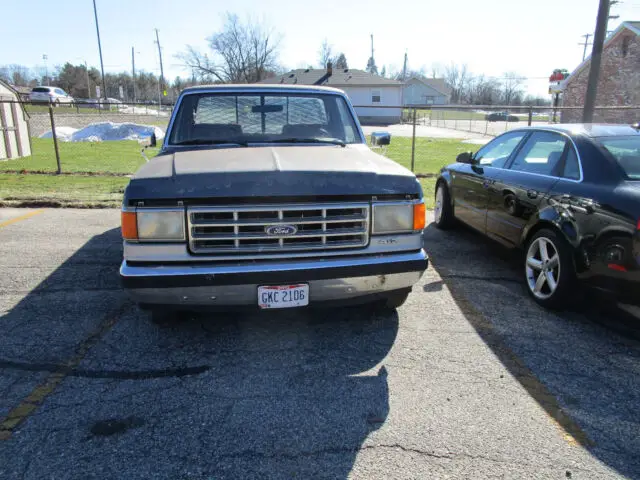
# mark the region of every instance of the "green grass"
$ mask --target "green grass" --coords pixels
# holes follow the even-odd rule
[[[69,206],[76,204],[89,205],[118,206],[121,202],[123,193],[129,179],[125,177],[85,176],[22,174],[0,174],[0,204],[7,204],[24,202],[28,203],[51,202]]]
[[[23,174],[22,172],[56,172],[56,163],[52,139],[32,139],[34,156],[0,163],[0,202],[59,202],[63,204],[83,203],[88,204],[107,204],[117,206],[121,200],[123,190],[129,179],[125,177],[110,176]],[[140,147],[136,141],[115,141],[111,142],[59,142],[62,170],[67,173],[106,173],[133,174],[145,161],[140,154]],[[456,139],[416,138],[415,159],[415,171],[419,174],[437,174],[442,166],[453,162],[460,152],[478,150],[478,145],[466,144]],[[386,155],[409,169],[411,162],[411,138],[394,137]],[[436,178],[420,178],[428,208],[433,208],[434,183]],[[156,154],[157,150],[148,149],[149,158]],[[8,171],[21,172],[17,174]]]
[[[478,149],[478,145],[462,143],[460,139],[441,139],[423,138],[417,137],[415,148],[415,165],[414,172],[420,174],[437,173],[441,167],[454,162],[457,155],[462,152],[467,151],[474,151]],[[387,156],[391,159],[410,169],[411,167],[411,138],[405,137],[393,137],[387,151]]]
[[[135,172],[145,161],[140,152],[142,147],[135,141],[106,141],[104,142],[58,142],[62,171],[66,173],[84,172],[101,172],[123,174],[130,174]],[[32,138],[32,156],[0,162],[0,171],[18,171],[53,172],[57,171],[57,167],[53,139]],[[159,149],[148,149],[147,154],[150,158],[156,154]]]
[[[419,181],[423,189],[424,200],[427,210],[433,210],[435,203],[435,186],[436,178],[434,177],[432,178],[420,178]]]

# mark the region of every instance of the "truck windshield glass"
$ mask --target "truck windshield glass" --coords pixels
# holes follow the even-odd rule
[[[601,144],[609,151],[624,171],[628,178],[635,180],[640,180],[640,137],[636,136],[630,136],[628,137],[603,137],[598,139]]]
[[[278,93],[256,94],[217,93],[185,95],[180,105],[169,138],[169,145],[205,145],[231,143],[239,144],[276,142],[281,143],[304,143],[306,139],[315,144],[324,143],[360,143],[356,125],[352,115],[344,99],[340,95],[326,94],[300,94]]]

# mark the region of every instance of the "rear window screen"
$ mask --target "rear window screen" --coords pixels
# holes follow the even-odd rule
[[[49,91],[49,89],[45,87],[36,87],[32,89],[32,92],[43,93],[48,93]]]
[[[599,143],[613,156],[629,178],[636,180],[640,180],[640,136],[632,136],[630,137],[604,137],[598,139]]]

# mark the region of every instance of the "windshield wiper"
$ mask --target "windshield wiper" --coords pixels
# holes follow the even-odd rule
[[[182,146],[189,145],[229,145],[248,146],[248,143],[245,141],[232,141],[224,140],[202,139],[191,139],[173,143],[172,145]]]
[[[332,138],[295,138],[284,138],[272,139],[265,141],[268,143],[318,143],[338,145],[345,147],[346,145],[344,141],[338,139]]]

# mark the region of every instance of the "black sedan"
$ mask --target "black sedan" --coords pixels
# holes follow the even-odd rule
[[[546,307],[558,308],[567,304],[578,281],[612,294],[621,302],[640,304],[640,133],[638,125],[559,125],[517,129],[498,136],[475,153],[461,153],[456,162],[443,168],[436,183],[435,225],[443,229],[452,226],[456,218],[508,247],[524,248],[523,275],[529,292],[538,303]]]
[[[496,112],[490,113],[485,115],[485,120],[491,122],[503,121],[510,122],[519,122],[519,117],[512,115],[505,111],[503,112]]]

